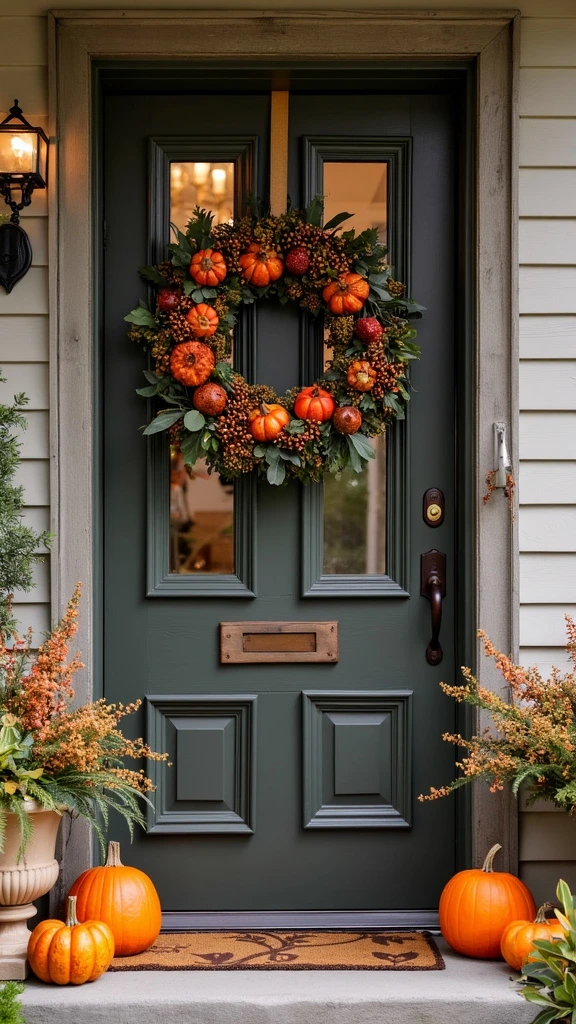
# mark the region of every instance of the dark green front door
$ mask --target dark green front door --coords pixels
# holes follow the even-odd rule
[[[125,313],[147,294],[136,267],[158,258],[169,239],[169,220],[184,220],[196,200],[226,219],[240,209],[250,191],[266,198],[269,169],[270,84],[256,76],[197,86],[182,73],[177,88],[124,78],[110,80],[103,100],[104,308],[102,351],[104,693],[112,701],[144,700],[133,731],[170,752],[172,767],[161,766],[149,834],[137,836],[125,858],[153,876],[166,911],[421,911],[432,910],[456,862],[455,802],[417,803],[417,794],[453,775],[453,753],[440,736],[454,728],[454,709],[437,684],[455,678],[455,340],[456,137],[454,98],[448,93],[359,85],[352,74],[333,71],[312,84],[293,75],[291,83],[289,189],[293,206],[325,192],[327,212],[354,211],[359,228],[376,223],[387,237],[397,274],[428,309],[419,331],[423,356],[413,368],[413,396],[408,421],[391,429],[368,473],[305,489],[229,484],[201,471],[190,481],[183,472],[177,451],[158,439],[148,443],[139,432],[148,412],[135,391],[146,363],[136,344],[126,337]],[[312,382],[322,363],[322,342],[296,311],[269,303],[248,314],[234,337],[235,363],[248,376],[281,389]],[[225,664],[220,661],[220,622],[338,622],[338,663]],[[431,633],[431,604],[420,595],[421,554],[435,548],[446,554],[447,576],[441,635],[443,662],[434,668],[424,656]],[[434,530],[422,519],[423,494],[434,486],[445,495],[445,519]]]

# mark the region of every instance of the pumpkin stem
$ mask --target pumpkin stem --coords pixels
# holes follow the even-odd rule
[[[77,895],[69,896],[67,902],[67,906],[66,927],[72,927],[77,926],[79,923],[77,916]]]
[[[115,841],[110,841],[108,845],[106,867],[112,867],[123,866],[120,857],[120,843]]]
[[[543,924],[541,923],[546,923],[546,911],[553,908],[553,904],[549,902],[545,902],[542,906],[539,907],[534,923]]]
[[[482,868],[482,872],[493,872],[493,863],[495,856],[500,849],[501,851],[501,844],[497,843],[490,849],[484,861]]]
[[[270,409],[268,405],[266,403],[262,402],[260,405],[260,412],[262,416],[266,416],[270,413]]]

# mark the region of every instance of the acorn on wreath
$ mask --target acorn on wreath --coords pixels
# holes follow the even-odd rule
[[[208,380],[207,382],[196,388],[193,394],[193,403],[196,409],[205,415],[213,416],[217,416],[221,414],[226,406],[228,400],[225,390],[218,384]]]
[[[323,289],[322,295],[331,312],[338,315],[358,312],[363,306],[370,293],[370,286],[367,280],[357,273],[347,273],[341,275]]]
[[[376,371],[367,360],[354,360],[349,366],[347,372],[347,379],[350,386],[355,390],[361,392],[367,392],[373,388],[376,378]]]
[[[250,432],[253,438],[261,443],[275,440],[280,434],[292,417],[283,405],[262,403],[259,407],[249,413]]]
[[[334,400],[330,394],[316,385],[303,389],[298,395],[294,403],[294,414],[300,419],[325,422],[331,419],[335,406]]]
[[[209,337],[215,333],[217,329],[219,321],[218,315],[214,309],[205,303],[201,303],[192,307],[186,315],[186,319],[189,324],[194,335],[199,338],[204,337]]]
[[[275,251],[256,242],[250,244],[248,251],[239,258],[239,263],[246,281],[257,287],[265,287],[280,278],[283,272],[284,265],[282,260]]]
[[[227,273],[227,267],[222,253],[209,249],[204,249],[194,254],[191,260],[189,271],[192,278],[201,286],[207,286],[214,287],[221,283],[225,278]]]
[[[180,382],[188,386],[197,386],[204,383],[213,371],[215,362],[212,350],[202,342],[196,341],[179,343],[172,351],[170,359],[170,370],[173,377]]]
[[[363,418],[359,409],[353,406],[342,406],[335,409],[332,420],[335,429],[340,433],[346,435],[351,435],[356,433],[362,424]]]

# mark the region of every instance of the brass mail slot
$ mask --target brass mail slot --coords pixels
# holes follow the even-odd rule
[[[236,622],[220,624],[221,662],[230,664],[264,662],[337,662],[339,657],[338,646],[338,622]]]

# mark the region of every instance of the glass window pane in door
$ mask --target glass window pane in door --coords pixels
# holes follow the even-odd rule
[[[209,473],[204,460],[198,460],[191,472],[186,470],[181,453],[177,446],[170,445],[170,521],[169,562],[170,572],[184,575],[205,574],[229,575],[235,572],[234,541],[234,486],[215,472]],[[234,163],[197,162],[172,162],[170,166],[170,221],[183,232],[194,209],[198,205],[212,212],[217,224],[231,220],[234,215]]]
[[[387,449],[386,436],[372,438],[376,457],[358,475],[349,469],[339,475],[326,477],[324,481],[324,538],[323,571],[325,575],[342,574],[361,575],[386,574],[386,491]],[[325,221],[329,220],[340,212],[347,211],[354,215],[342,225],[343,231],[352,227],[359,233],[367,228],[378,228],[379,242],[386,243],[388,215],[387,162],[326,162],[324,167]],[[331,350],[325,346],[324,353],[325,362],[330,358]]]

